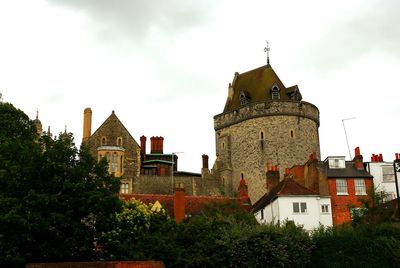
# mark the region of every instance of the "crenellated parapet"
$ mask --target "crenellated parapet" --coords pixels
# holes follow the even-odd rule
[[[310,103],[302,101],[286,100],[268,100],[270,101],[257,102],[248,104],[238,109],[231,111],[219,114],[214,117],[214,128],[216,131],[230,126],[241,122],[246,120],[260,117],[275,116],[295,116],[309,119],[315,122],[319,127],[319,112],[318,108],[314,105]]]

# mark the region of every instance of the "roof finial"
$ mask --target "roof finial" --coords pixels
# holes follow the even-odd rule
[[[37,109],[36,114],[36,119],[38,119],[38,115],[39,111]]]
[[[269,66],[270,65],[269,56],[270,46],[269,48],[269,43],[270,42],[266,41],[267,45],[264,49],[264,52],[268,53],[267,54],[267,65]]]
[[[65,128],[64,132],[66,135],[67,131],[67,123],[65,121]]]

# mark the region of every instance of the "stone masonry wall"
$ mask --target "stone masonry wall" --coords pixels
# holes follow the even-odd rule
[[[106,137],[106,146],[118,146],[117,140],[120,136],[122,139],[122,147],[125,148],[124,161],[124,172],[123,177],[131,183],[133,177],[137,176],[139,172],[138,168],[140,164],[140,148],[138,144],[129,133],[122,124],[116,116],[112,115],[95,131],[88,141],[88,145],[93,156],[97,159],[97,148],[101,146],[101,141],[103,137]]]
[[[185,195],[192,195],[196,196],[203,195],[219,195],[219,190],[215,182],[216,181],[204,178],[191,176],[174,176],[173,182],[171,176],[151,176],[143,175],[134,179],[133,186],[133,193],[148,194],[172,194],[175,185],[179,183],[183,185],[185,191]]]
[[[320,151],[318,130],[319,124],[319,111],[314,105],[305,102],[287,101],[270,101],[261,103],[252,104],[232,112],[215,116],[216,142],[218,158],[226,168],[232,167],[231,185],[238,185],[242,175],[247,180],[251,201],[256,202],[266,191],[266,170],[267,160],[272,165],[279,165],[279,170],[282,178],[285,168],[305,163],[313,151],[319,159]],[[230,141],[226,145],[226,140]]]

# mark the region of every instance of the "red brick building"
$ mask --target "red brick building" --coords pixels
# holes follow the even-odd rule
[[[373,176],[365,170],[362,156],[358,147],[355,150],[355,158],[351,161],[346,161],[344,156],[329,156],[323,161],[317,161],[315,154],[311,154],[308,161],[303,165],[298,165],[286,170],[285,176],[291,176],[297,182],[307,188],[317,193],[322,197],[330,197],[331,201],[331,207],[333,222],[334,225],[350,222],[351,218],[352,212],[363,207],[363,203],[372,201],[369,195],[374,190],[373,181]],[[267,172],[267,184],[268,191],[274,187],[278,182],[279,175],[273,176],[274,171],[271,170]]]

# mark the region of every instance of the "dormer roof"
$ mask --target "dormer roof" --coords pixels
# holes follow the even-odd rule
[[[230,85],[232,93],[228,98],[224,110],[226,112],[240,108],[242,106],[240,98],[244,93],[251,103],[272,100],[272,96],[271,91],[274,87],[278,88],[280,95],[280,99],[284,100],[288,100],[292,99],[301,100],[301,95],[297,85],[287,88],[284,85],[273,69],[269,64],[264,66],[260,67],[241,74],[235,73],[233,81]]]

